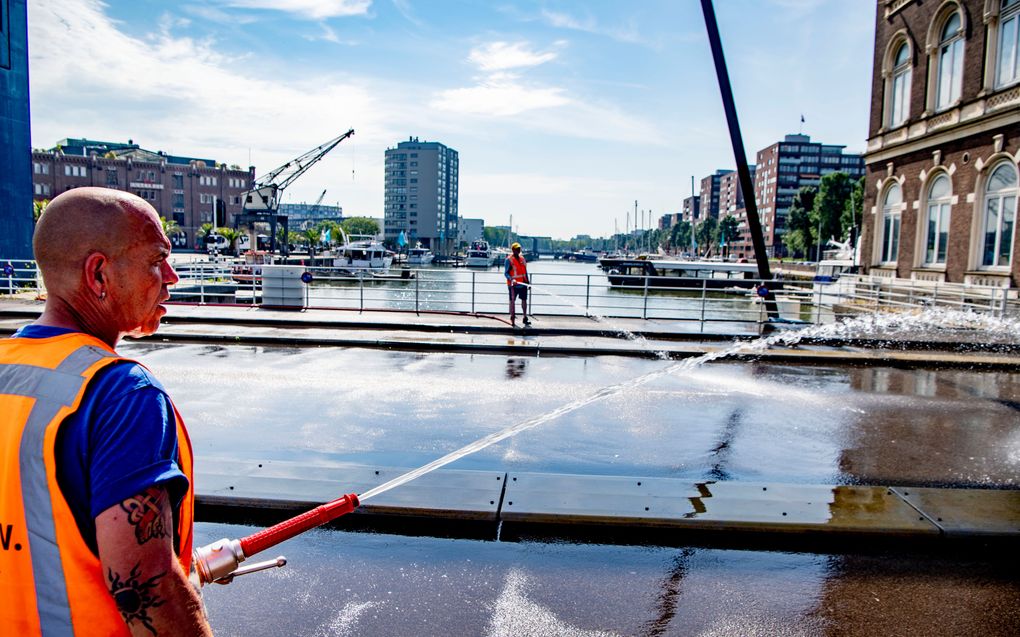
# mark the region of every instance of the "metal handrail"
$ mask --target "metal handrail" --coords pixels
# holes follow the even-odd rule
[[[529,298],[529,313],[597,318],[643,318],[699,323],[701,331],[710,323],[763,324],[767,319],[753,290],[714,290],[703,279],[688,287],[660,287],[666,276],[630,276],[631,285],[611,285],[603,273],[539,273],[532,276],[535,286]],[[408,270],[408,278],[380,279],[361,273],[360,277],[347,269],[316,267],[314,283],[305,287],[305,306],[356,310],[360,312],[381,309],[421,312],[433,310],[504,315],[509,311],[507,289],[503,273],[495,270],[451,272],[447,269],[429,268]],[[849,314],[927,307],[938,307],[986,313],[1001,317],[1020,315],[1020,300],[1015,289],[984,286],[892,280],[860,275],[845,275],[832,284],[814,285],[809,281],[785,281],[776,293],[782,317],[815,323],[830,321]],[[261,278],[257,272],[241,278],[232,270],[230,261],[201,259],[176,264],[181,282],[171,289],[171,302],[204,304],[211,303],[255,305],[260,302]],[[0,294],[27,289],[42,292],[35,261],[9,260],[14,270],[6,287],[0,276]],[[753,286],[754,280],[732,280],[733,286]]]

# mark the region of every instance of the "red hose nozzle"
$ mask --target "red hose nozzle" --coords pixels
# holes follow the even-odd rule
[[[357,495],[352,493],[335,500],[319,506],[302,514],[265,529],[240,540],[241,550],[246,558],[267,549],[308,530],[327,523],[354,510],[360,503]]]

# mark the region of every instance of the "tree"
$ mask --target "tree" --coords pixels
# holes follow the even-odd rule
[[[37,200],[33,201],[33,218],[34,222],[38,222],[39,219],[47,207],[49,203],[49,199],[45,199],[41,200]]]
[[[695,237],[700,253],[705,256],[711,253],[712,247],[716,245],[718,222],[714,217],[708,216],[699,223],[695,229]]]
[[[805,254],[810,246],[814,244],[812,228],[812,223],[810,217],[817,191],[812,187],[804,186],[795,195],[787,214],[784,242],[789,250],[793,253]]]
[[[856,246],[860,230],[860,227],[863,222],[863,207],[865,188],[865,178],[862,176],[853,186],[851,198],[846,202],[846,206],[840,218],[842,232],[842,236],[852,238],[852,243]]]
[[[816,235],[817,256],[819,260],[827,242],[831,238],[842,239],[844,235],[841,219],[849,202],[851,191],[855,184],[848,174],[843,172],[835,172],[823,176],[820,181],[818,193],[815,198],[811,217],[812,225]]]
[[[161,224],[165,235],[171,237],[181,233],[181,226],[173,219],[168,219],[164,217],[160,217]]]
[[[689,248],[691,244],[691,237],[692,227],[690,222],[682,220],[671,228],[670,233],[670,244],[675,252],[681,252]]]
[[[197,232],[198,238],[203,238],[212,233],[213,229],[213,225],[210,223],[205,223],[200,226]]]
[[[725,245],[727,253],[730,245],[740,237],[737,219],[733,216],[728,214],[719,222],[718,231],[718,236],[719,242]]]
[[[228,250],[236,254],[236,243],[242,234],[239,230],[227,227],[220,227],[215,229],[215,233],[225,238],[228,242]]]
[[[374,219],[367,217],[350,217],[342,221],[340,225],[348,235],[354,234],[367,235],[375,235],[379,233],[379,228],[378,224]]]
[[[309,228],[299,233],[301,241],[307,244],[308,251],[311,256],[313,253],[321,235],[319,230],[315,228]]]

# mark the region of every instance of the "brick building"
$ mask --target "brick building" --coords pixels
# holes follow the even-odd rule
[[[218,225],[233,226],[234,216],[242,211],[243,196],[254,180],[254,166],[245,171],[235,166],[230,168],[211,159],[201,159],[169,155],[161,151],[153,152],[141,148],[130,139],[128,143],[108,142],[84,139],[63,139],[53,149],[32,151],[33,192],[36,200],[50,199],[69,189],[84,186],[100,186],[131,192],[147,200],[162,217],[176,221],[183,232],[171,238],[176,248],[198,248],[197,230],[205,223],[213,223],[213,209],[220,208],[221,214]]]
[[[720,184],[723,176],[735,172],[731,170],[720,169],[713,174],[703,178],[700,183],[700,193],[699,198],[700,212],[698,216],[699,221],[708,217],[718,218],[720,209]]]
[[[867,175],[861,257],[863,270],[872,275],[930,281],[944,281],[1016,287],[1020,278],[1020,252],[1017,245],[1016,210],[1020,179],[1020,0],[878,0],[870,123],[866,157]]]
[[[686,198],[683,200],[682,215],[682,220],[687,222],[693,225],[699,218],[701,196],[692,196]]]
[[[801,134],[791,135],[757,152],[757,163],[754,175],[755,195],[765,243],[769,256],[787,256],[783,239],[786,229],[786,219],[795,195],[801,187],[818,187],[822,176],[836,172],[844,172],[856,180],[865,173],[864,160],[860,154],[844,153],[845,146],[812,142],[810,136]],[[742,216],[738,217],[742,239],[733,246],[734,251],[742,256],[749,256],[754,253],[746,222],[746,210]]]

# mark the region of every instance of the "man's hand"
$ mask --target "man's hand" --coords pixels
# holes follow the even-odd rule
[[[173,515],[167,491],[160,487],[152,487],[109,508],[95,518],[99,556],[109,591],[130,631],[134,636],[177,635],[212,635],[200,597],[181,567],[173,547]]]

